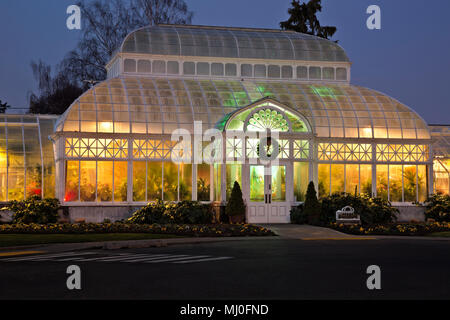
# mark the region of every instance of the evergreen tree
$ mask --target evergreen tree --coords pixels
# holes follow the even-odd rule
[[[317,198],[315,187],[313,182],[311,181],[308,186],[306,196],[306,198],[304,206],[304,213],[308,218],[308,223],[311,224],[318,224],[320,220],[320,216],[321,208],[320,204]]]
[[[245,219],[246,207],[242,196],[242,192],[239,183],[235,181],[234,184],[229,201],[227,203],[226,208],[226,212],[227,216],[232,217],[236,217],[240,216]]]
[[[0,113],[6,113],[6,111],[9,107],[10,109],[10,104],[9,106],[7,102],[3,103],[0,99]]]
[[[337,28],[333,26],[321,26],[316,14],[322,11],[321,0],[311,0],[307,3],[303,3],[299,0],[293,0],[291,5],[293,6],[288,11],[290,16],[289,19],[280,23],[280,27],[284,30],[291,30],[316,36],[327,39],[331,38],[336,32]]]

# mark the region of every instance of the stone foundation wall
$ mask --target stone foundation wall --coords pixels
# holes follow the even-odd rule
[[[83,221],[87,223],[101,223],[107,220],[113,222],[128,219],[131,215],[142,207],[136,206],[75,206],[69,207],[65,206],[60,212],[60,218],[61,222],[67,222],[74,223]],[[400,212],[397,216],[399,222],[409,222],[413,221],[420,222],[425,222],[425,206],[406,205],[394,205]],[[220,222],[220,217],[224,214],[225,208],[223,204],[219,203],[213,203],[213,209],[215,213],[215,220]],[[11,222],[12,212],[5,211],[0,213],[0,222]]]
[[[64,207],[64,212],[61,219],[71,223],[79,222],[94,223],[101,223],[107,220],[114,222],[130,218],[134,212],[140,209],[142,207],[130,206],[88,206],[78,207],[72,206],[74,207]]]
[[[426,208],[424,206],[406,205],[397,205],[393,206],[396,207],[400,212],[397,216],[398,220],[396,221],[401,222],[409,222],[413,221],[418,222],[424,222],[425,220],[425,212]]]

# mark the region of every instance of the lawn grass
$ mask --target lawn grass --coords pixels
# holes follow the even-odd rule
[[[446,231],[448,232],[436,232],[429,235],[427,236],[434,237],[450,237],[450,232]]]
[[[136,233],[111,233],[107,234],[0,234],[0,247],[31,245],[45,244],[64,243],[79,243],[92,242],[113,241],[136,240],[158,239],[177,238],[181,238],[181,236],[162,234]]]

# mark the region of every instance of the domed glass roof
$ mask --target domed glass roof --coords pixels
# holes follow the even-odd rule
[[[214,127],[216,123],[223,121],[226,115],[255,102],[265,97],[269,97],[304,116],[311,125],[314,133],[321,137],[417,139],[430,139],[429,127],[414,111],[397,101],[381,93],[361,87],[345,84],[327,84],[274,81],[199,80],[127,77],[106,80],[88,91],[75,101],[65,114],[60,117],[56,126],[56,131],[75,132],[157,134],[171,134],[176,128],[185,128],[193,132],[193,121],[202,121],[204,130]]]
[[[331,41],[306,34],[289,31],[216,27],[176,25],[161,25],[146,27],[133,32],[126,37],[119,51],[125,53],[134,53],[160,55],[215,57],[261,59],[316,61],[349,62],[349,59],[342,47]]]

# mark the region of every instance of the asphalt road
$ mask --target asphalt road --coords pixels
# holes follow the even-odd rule
[[[13,261],[5,262],[5,258],[0,258],[0,299],[178,299],[255,299],[418,299],[450,299],[450,241],[390,240],[303,241],[299,240],[255,240],[178,246],[157,248],[110,251],[97,250],[79,253],[73,257],[69,254],[42,261]],[[70,291],[66,288],[67,267],[74,264],[81,268],[82,289]],[[369,265],[378,265],[381,269],[381,290],[368,290],[366,284],[369,275],[365,271]]]

